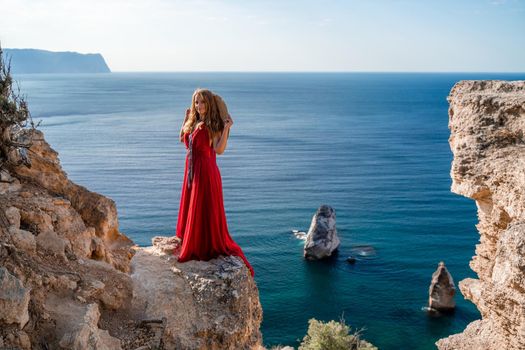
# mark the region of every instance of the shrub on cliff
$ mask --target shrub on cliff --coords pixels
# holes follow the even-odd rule
[[[339,322],[333,320],[326,323],[313,318],[309,320],[309,328],[298,350],[378,350],[372,344],[360,339],[360,331],[357,331],[350,335],[351,327],[345,324],[343,317]]]
[[[33,122],[25,99],[21,96],[18,87],[15,91],[13,87],[13,80],[10,69],[10,62],[6,62],[0,45],[0,171],[12,165],[18,165],[23,164],[30,166],[29,158],[27,157],[26,150],[30,148],[32,141],[32,130],[37,127]]]

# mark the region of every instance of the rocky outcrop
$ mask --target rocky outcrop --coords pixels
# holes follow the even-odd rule
[[[31,168],[22,165],[12,169],[11,181],[7,181],[8,187],[0,188],[0,195],[4,195],[5,210],[10,210],[16,216],[14,225],[10,225],[10,229],[20,229],[31,232],[42,245],[43,249],[58,257],[64,256],[67,249],[82,258],[92,258],[105,261],[124,272],[129,272],[132,241],[125,236],[119,233],[117,213],[115,203],[110,199],[76,184],[70,181],[60,165],[58,155],[45,141],[40,131],[35,131],[34,143],[30,150]],[[40,234],[45,235],[39,239]]]
[[[185,263],[177,263],[176,257],[171,254],[172,244],[166,239],[154,237],[154,246],[139,250],[132,260],[133,304],[144,319],[166,319],[166,326],[164,330],[163,342],[168,348],[179,349],[255,349],[262,341],[259,325],[262,320],[262,310],[258,296],[257,288],[242,260],[236,256],[223,257],[207,261],[189,261]]]
[[[28,153],[31,159],[31,167],[11,167],[0,172],[0,347],[27,349],[259,349],[261,342],[260,326],[262,314],[257,287],[246,266],[235,257],[222,257],[206,262],[178,263],[172,254],[173,248],[178,242],[173,237],[155,238],[153,247],[140,248],[119,231],[115,204],[112,200],[71,182],[61,168],[57,153],[46,143],[41,132],[37,131],[34,143]]]
[[[314,215],[308,232],[304,247],[304,257],[311,260],[321,259],[330,256],[338,248],[340,241],[337,234],[335,210],[331,207],[327,205],[321,205]]]
[[[525,145],[525,82],[485,81],[462,81],[454,86],[449,97],[449,126],[451,133],[449,141],[454,157],[451,170],[452,191],[475,200],[478,211],[480,242],[476,247],[476,255],[470,263],[471,268],[477,273],[478,279],[469,278],[460,282],[459,286],[464,296],[476,304],[482,315],[482,319],[471,323],[463,333],[451,336],[436,343],[441,350],[450,349],[525,349]]]
[[[446,267],[444,262],[440,262],[436,271],[433,273],[431,283],[429,289],[429,302],[428,306],[431,310],[444,311],[444,312],[451,311],[455,308],[455,304],[454,297],[456,288],[452,277]]]

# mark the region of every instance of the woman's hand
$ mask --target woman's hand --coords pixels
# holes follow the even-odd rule
[[[224,121],[224,128],[231,128],[232,124],[233,126],[233,121],[230,115],[228,115],[228,116]]]
[[[184,134],[183,130],[184,126],[190,115],[190,111],[189,107],[186,111],[184,120],[181,126],[180,132],[180,136],[179,138],[180,142],[184,142],[184,137],[183,139]]]

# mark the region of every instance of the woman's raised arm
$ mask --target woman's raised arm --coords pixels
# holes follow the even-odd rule
[[[214,149],[217,154],[223,154],[227,146],[227,142],[229,134],[230,129],[233,124],[233,121],[229,115],[228,117],[224,122],[224,128],[221,135],[217,137],[213,140],[214,144]]]

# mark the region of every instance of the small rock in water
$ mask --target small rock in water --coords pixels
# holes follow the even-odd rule
[[[356,260],[356,258],[351,256],[347,258],[346,261],[351,264],[355,264]]]

